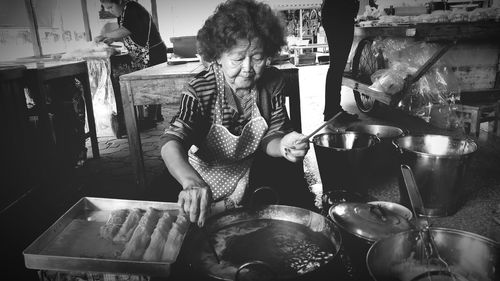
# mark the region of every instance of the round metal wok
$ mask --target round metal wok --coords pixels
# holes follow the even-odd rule
[[[280,205],[266,205],[253,208],[241,208],[222,213],[208,218],[203,228],[193,230],[187,238],[185,245],[188,249],[187,261],[192,268],[203,276],[216,280],[285,280],[300,279],[305,275],[312,276],[324,268],[339,261],[337,256],[341,246],[341,238],[340,233],[336,227],[328,218],[308,210],[296,207]]]

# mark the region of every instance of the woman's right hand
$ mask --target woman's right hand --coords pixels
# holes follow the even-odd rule
[[[210,189],[205,182],[196,182],[188,185],[179,193],[178,202],[180,206],[189,216],[191,223],[197,223],[199,227],[202,227],[210,210],[210,204],[212,200],[212,194]]]

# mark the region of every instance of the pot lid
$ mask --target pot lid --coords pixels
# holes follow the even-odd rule
[[[383,208],[377,205],[360,203],[344,202],[331,207],[328,213],[334,222],[348,232],[356,236],[372,241],[372,242],[399,232],[405,231],[410,229],[410,224],[406,219],[392,211]]]

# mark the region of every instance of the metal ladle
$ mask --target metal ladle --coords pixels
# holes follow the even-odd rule
[[[437,247],[431,233],[429,223],[425,217],[418,215],[422,213],[424,208],[421,196],[419,191],[411,168],[407,165],[401,165],[401,170],[406,187],[410,200],[414,216],[416,220],[416,224],[424,249],[427,265],[430,267],[437,267],[442,269],[428,271],[413,278],[412,281],[421,280],[432,280],[432,276],[439,276],[441,279],[446,276],[450,277],[450,280],[457,281],[455,274],[452,273],[448,264],[440,255]]]

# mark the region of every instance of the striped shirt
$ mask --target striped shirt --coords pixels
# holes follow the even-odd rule
[[[180,108],[161,138],[162,144],[174,139],[180,141],[188,149],[193,145],[199,146],[204,140],[215,119],[215,104],[217,95],[215,74],[213,68],[201,72],[191,81],[187,84],[181,95]],[[257,83],[257,93],[256,102],[261,114],[267,122],[269,128],[261,143],[262,147],[266,146],[269,141],[292,131],[285,105],[284,80],[279,70],[273,67],[267,67]],[[242,115],[238,110],[232,89],[226,83],[224,92],[225,96],[222,103],[222,125],[235,135],[240,135],[244,126],[251,118],[251,106],[242,105],[243,109]]]

